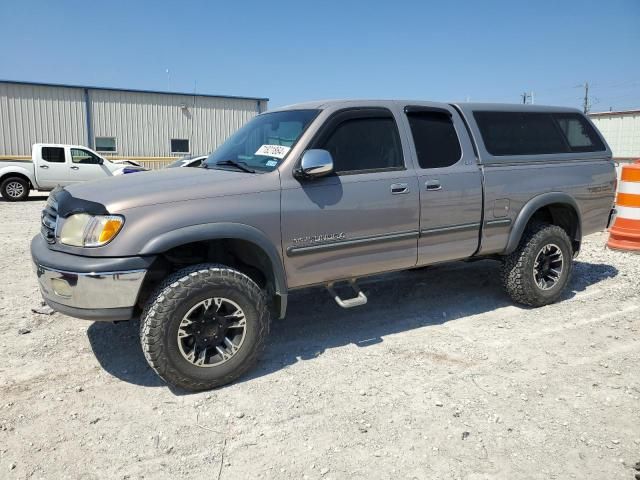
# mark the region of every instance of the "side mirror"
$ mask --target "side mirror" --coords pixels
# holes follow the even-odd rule
[[[333,160],[331,154],[327,150],[317,149],[310,149],[305,152],[302,157],[299,169],[297,171],[297,176],[304,178],[315,178],[325,176],[333,172]]]

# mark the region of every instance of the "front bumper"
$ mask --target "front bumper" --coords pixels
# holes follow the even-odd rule
[[[116,272],[81,273],[55,270],[36,264],[35,266],[41,293],[46,303],[55,310],[74,317],[92,320],[104,320],[108,321],[127,320],[131,318],[140,288],[146,274],[146,270],[140,270]]]
[[[31,252],[38,279],[40,290],[45,302],[55,310],[70,316],[83,319],[108,321],[127,320],[132,318],[140,289],[147,272],[147,267],[154,258],[143,257],[95,259],[67,254],[50,250],[40,235],[32,239]],[[133,268],[109,268],[109,265],[120,267],[128,266]],[[100,267],[92,268],[87,271],[87,267]]]

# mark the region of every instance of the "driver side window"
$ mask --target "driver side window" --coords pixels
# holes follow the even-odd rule
[[[324,149],[331,153],[334,163],[334,170],[337,174],[360,173],[379,171],[403,169],[404,165],[401,143],[396,123],[390,112],[383,109],[371,109],[367,111],[350,111],[337,114],[333,129],[314,147]]]
[[[101,163],[101,159],[92,153],[86,150],[72,148],[71,151],[72,162],[76,164],[92,164],[96,165]]]

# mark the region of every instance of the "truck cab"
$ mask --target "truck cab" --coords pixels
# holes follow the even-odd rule
[[[123,167],[106,159],[86,147],[73,145],[49,144],[34,144],[32,151],[32,158],[36,171],[36,181],[40,189],[52,189],[59,185],[66,185],[111,176],[115,172]]]

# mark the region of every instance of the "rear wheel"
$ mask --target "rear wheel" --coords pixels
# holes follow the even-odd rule
[[[569,281],[573,266],[573,251],[571,242],[566,232],[558,226],[546,224],[536,224],[527,229],[517,249],[511,254],[505,257],[502,268],[502,280],[505,289],[514,301],[529,306],[538,307],[552,303],[558,299]]]
[[[148,363],[167,383],[189,390],[206,390],[230,383],[245,373],[254,365],[263,349],[269,331],[270,317],[264,292],[246,275],[222,265],[202,264],[179,271],[167,278],[151,297],[146,306],[141,319],[141,343]]]
[[[0,186],[0,193],[5,200],[10,201],[23,201],[28,197],[30,188],[29,187],[29,182],[20,177],[10,177],[5,179]]]

